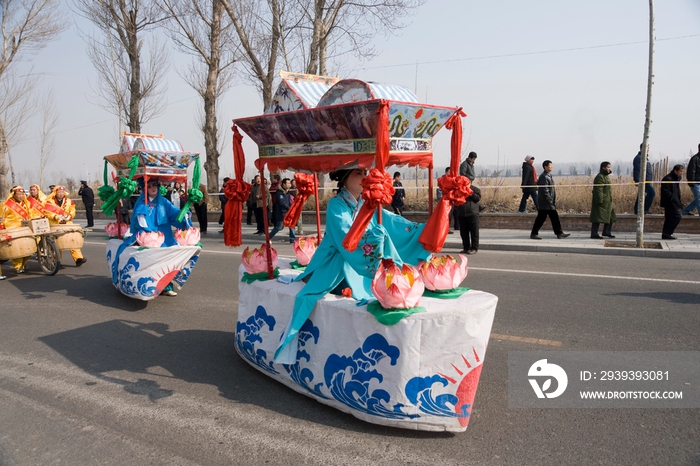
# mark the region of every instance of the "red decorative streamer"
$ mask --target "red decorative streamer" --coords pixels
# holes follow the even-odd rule
[[[314,192],[315,180],[315,176],[311,174],[296,173],[294,177],[298,194],[294,199],[294,201],[284,218],[283,223],[285,227],[294,228],[301,215],[305,203]]]
[[[236,125],[232,127],[233,133],[234,179],[230,179],[226,184],[224,188],[224,195],[228,199],[224,211],[224,244],[231,247],[236,247],[242,245],[242,234],[241,230],[242,216],[242,203],[247,200],[252,189],[252,185],[244,181],[245,161],[245,157],[242,145],[242,141],[243,137],[240,133]]]
[[[354,251],[357,247],[361,238],[370,222],[376,208],[381,208],[382,204],[391,204],[391,198],[395,192],[391,178],[384,170],[386,164],[389,159],[390,143],[388,119],[389,121],[389,103],[385,100],[381,100],[377,111],[378,115],[375,160],[375,168],[371,169],[368,175],[362,182],[363,188],[362,197],[365,201],[346,236],[342,244],[350,252]]]
[[[363,188],[362,195],[364,202],[355,219],[342,244],[350,252],[354,251],[358,246],[361,238],[370,222],[375,210],[385,204],[390,204],[395,191],[391,176],[387,173],[377,168],[373,168],[363,180],[362,183]]]
[[[450,173],[438,179],[438,184],[443,194],[442,198],[426,224],[420,237],[419,241],[428,252],[440,252],[446,239],[449,229],[452,205],[462,205],[472,193],[469,179],[458,174],[462,140],[462,124],[460,119],[466,115],[460,107],[445,123],[445,127],[452,130]]]

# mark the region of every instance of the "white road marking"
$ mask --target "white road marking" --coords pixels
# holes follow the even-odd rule
[[[567,276],[585,278],[616,279],[624,280],[643,281],[671,283],[694,284],[700,284],[700,281],[682,280],[655,278],[634,277],[596,274],[582,274],[576,273],[554,272],[531,270],[523,270],[503,269],[476,267],[469,267],[469,270],[513,273],[550,275],[563,276]]]

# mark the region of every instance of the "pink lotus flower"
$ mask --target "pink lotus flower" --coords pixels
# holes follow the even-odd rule
[[[143,247],[150,247],[154,248],[159,247],[163,244],[164,240],[164,234],[159,231],[151,232],[145,231],[141,231],[136,234],[136,239],[139,245]]]
[[[299,265],[304,266],[308,265],[316,250],[318,246],[318,242],[317,237],[313,236],[308,237],[301,237],[296,239],[293,245],[294,252],[296,256]]]
[[[383,259],[376,273],[371,286],[373,294],[384,308],[407,309],[416,307],[419,303],[425,287],[418,271],[415,267],[405,264],[400,268],[390,259]]]
[[[467,267],[468,263],[466,256],[460,254],[459,256],[461,263],[458,263],[456,259],[449,255],[442,255],[434,256],[429,260],[425,262],[421,262],[418,266],[426,288],[432,291],[437,291],[450,290],[458,287],[467,275],[468,271]]]
[[[199,229],[195,227],[190,228],[185,230],[176,230],[174,236],[178,244],[185,246],[193,245],[197,244],[200,240],[201,235]]]
[[[110,238],[122,237],[125,236],[129,229],[129,225],[123,222],[112,222],[105,225],[105,230]]]
[[[255,274],[267,271],[267,245],[261,245],[261,247],[251,251],[247,247],[243,252],[241,260],[244,267],[249,274]],[[272,265],[273,270],[278,267],[278,258],[277,251],[271,247]]]

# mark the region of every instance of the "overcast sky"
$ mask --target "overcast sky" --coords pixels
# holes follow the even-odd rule
[[[428,0],[416,13],[408,27],[393,37],[376,37],[380,55],[368,63],[349,63],[342,77],[403,85],[415,91],[422,101],[433,104],[462,106],[468,115],[464,120],[464,150],[479,153],[478,164],[519,166],[526,154],[567,164],[578,162],[631,161],[643,137],[648,65],[648,3],[640,0],[592,0],[581,2],[548,0],[516,1]],[[652,161],[664,156],[685,161],[700,141],[700,0],[667,0],[656,3],[656,46],[650,145]],[[41,86],[53,89],[60,112],[56,157],[47,172],[94,180],[101,176],[102,156],[118,152],[118,119],[95,104],[96,75],[74,24],[56,41],[31,58],[35,71],[45,74]],[[167,112],[145,124],[142,131],[180,140],[187,151],[205,152],[197,121],[201,101],[175,71],[185,67],[190,58],[173,52],[173,65],[168,77]],[[230,128],[231,119],[262,113],[262,100],[255,89],[239,83],[227,93],[219,111],[223,128]],[[37,172],[40,120],[34,119],[27,128],[25,142],[11,149],[17,173]],[[434,140],[436,166],[445,166],[449,159],[449,131],[443,129]],[[225,131],[226,147],[220,159],[221,176],[231,175],[233,168],[229,130]],[[257,148],[246,138],[244,142],[248,167],[257,155]]]

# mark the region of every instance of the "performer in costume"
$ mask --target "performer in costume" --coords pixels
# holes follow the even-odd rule
[[[76,207],[74,202],[66,196],[65,187],[60,185],[54,187],[53,191],[46,199],[44,206],[44,212],[48,219],[50,224],[54,225],[59,224],[73,224],[72,219],[75,217]],[[78,268],[88,260],[83,257],[81,250],[77,249],[72,249],[70,253]],[[62,251],[59,253],[62,255]]]
[[[296,363],[298,332],[311,313],[317,301],[330,292],[339,293],[348,286],[352,291],[352,297],[359,301],[372,299],[371,282],[382,259],[391,258],[400,266],[405,262],[413,266],[431,256],[418,241],[425,225],[407,221],[404,217],[383,210],[382,215],[382,224],[378,224],[376,212],[356,250],[350,253],[341,244],[348,232],[363,201],[360,197],[362,190],[362,181],[366,175],[365,169],[338,170],[330,174],[331,179],[338,182],[339,193],[328,202],[326,217],[326,233],[305,271],[294,280],[303,280],[306,284],[296,297],[292,317],[286,328],[283,338],[275,354],[275,363],[292,364]]]
[[[44,208],[44,204],[46,200],[46,196],[38,185],[34,184],[30,186],[29,195],[27,199],[31,209],[30,212],[30,218],[33,219],[41,218],[45,217]]]
[[[30,219],[31,208],[26,198],[23,186],[16,186],[11,189],[10,195],[6,200],[2,206],[0,216],[0,224],[4,224],[4,228],[18,228],[22,226],[22,221]],[[12,260],[12,262],[16,273],[24,273],[29,256]]]
[[[176,220],[180,212],[174,205],[160,194],[160,183],[156,178],[148,181],[147,189],[143,189],[134,206],[131,220],[129,234],[124,238],[124,242],[118,252],[118,256],[128,246],[132,245],[136,240],[136,235],[141,231],[161,231],[164,236],[163,248],[178,245],[173,234],[172,228],[185,229],[192,227],[189,211],[181,223]],[[176,296],[177,294],[173,289],[173,284],[171,283],[166,286],[161,294],[167,296]],[[144,196],[147,192],[148,201],[146,204]],[[114,263],[114,268],[119,263],[118,258]]]

